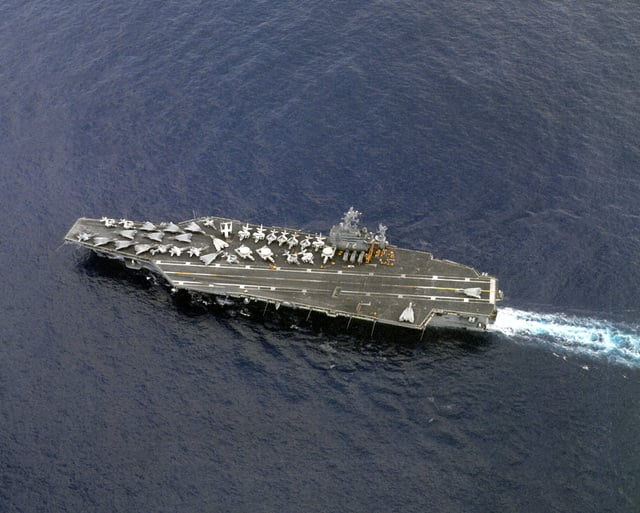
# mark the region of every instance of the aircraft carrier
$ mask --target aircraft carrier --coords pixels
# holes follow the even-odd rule
[[[459,263],[435,258],[429,253],[396,247],[387,241],[386,226],[380,225],[375,233],[360,226],[361,213],[351,208],[327,236],[288,228],[258,225],[220,217],[205,217],[179,222],[138,222],[104,217],[100,219],[79,218],[65,236],[65,240],[90,249],[102,256],[121,260],[132,269],[147,269],[163,277],[175,290],[262,303],[265,309],[286,307],[348,319],[348,323],[355,319],[372,322],[372,331],[378,323],[422,330],[428,327],[455,328],[483,332],[497,317],[496,303],[503,298],[496,278]]]

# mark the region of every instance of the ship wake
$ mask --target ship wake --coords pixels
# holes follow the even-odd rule
[[[572,353],[635,367],[640,367],[640,326],[613,322],[594,318],[560,314],[545,314],[508,308],[504,308],[499,311],[497,321],[490,329],[520,341],[545,345],[552,350],[565,354]]]

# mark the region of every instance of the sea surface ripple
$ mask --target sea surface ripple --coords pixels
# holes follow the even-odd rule
[[[265,511],[640,512],[640,371],[638,367],[640,142],[640,8],[636,1],[530,2],[497,0],[373,1],[179,1],[5,0],[0,7],[0,351],[0,512],[154,511],[158,512]],[[210,214],[325,233],[351,205],[363,211],[366,226],[388,225],[390,242],[465,263],[498,276],[506,297],[495,329],[485,337],[435,332],[418,341],[404,333],[361,334],[356,326],[329,329],[321,318],[306,324],[275,315],[180,305],[163,285],[61,242],[78,216],[174,221]]]

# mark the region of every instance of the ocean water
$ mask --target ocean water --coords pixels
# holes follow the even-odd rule
[[[640,89],[640,5],[630,1],[382,1],[126,2],[7,0],[0,5],[0,360],[0,512],[152,511],[157,512],[265,511],[640,512],[640,236]],[[61,243],[68,228],[80,216],[176,221],[209,214],[325,232],[352,205],[363,211],[366,225],[388,224],[390,242],[465,263],[498,276],[506,297],[496,325],[485,338],[434,332],[419,342],[397,333],[369,337],[350,330],[327,329],[320,318],[309,325],[232,309],[212,311],[180,306],[160,284]]]

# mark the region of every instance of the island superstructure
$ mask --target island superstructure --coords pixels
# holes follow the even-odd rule
[[[503,297],[496,278],[465,265],[436,258],[430,253],[396,247],[388,242],[383,224],[374,233],[359,225],[361,213],[351,208],[345,214],[340,223],[332,227],[328,236],[287,228],[263,225],[214,216],[203,217],[180,222],[139,222],[104,217],[100,219],[79,218],[66,235],[64,240],[90,249],[102,256],[119,259],[133,269],[145,268],[163,277],[175,290],[262,303],[266,308],[284,306],[305,311],[371,322],[423,330],[428,327],[458,328],[483,332],[497,317],[496,303]]]

